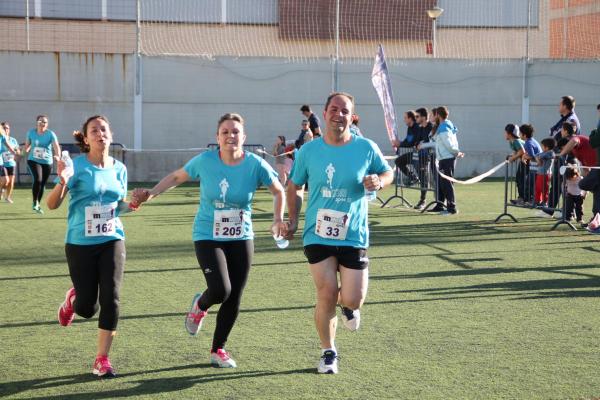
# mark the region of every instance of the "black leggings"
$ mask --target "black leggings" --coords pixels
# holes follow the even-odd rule
[[[75,313],[86,319],[93,317],[100,308],[98,328],[110,331],[115,331],[117,326],[119,313],[119,296],[123,275],[126,254],[124,240],[116,240],[96,245],[80,245],[66,244],[65,249],[70,275],[76,294],[74,305]]]
[[[32,176],[32,185],[33,203],[40,203],[43,195],[45,185],[47,181],[51,171],[52,165],[44,164],[40,164],[32,160],[28,160],[27,162],[30,172]]]
[[[253,240],[228,241],[224,242],[204,240],[194,242],[197,259],[206,279],[207,287],[198,301],[199,309],[206,310],[213,305],[222,303],[217,315],[211,351],[216,352],[218,348],[223,348],[238,316],[242,293],[246,284],[254,251],[254,245]]]

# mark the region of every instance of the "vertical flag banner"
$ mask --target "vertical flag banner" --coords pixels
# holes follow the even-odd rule
[[[397,127],[394,106],[393,94],[384,53],[383,47],[380,43],[375,59],[374,66],[372,72],[372,83],[382,104],[387,132],[390,142],[397,138]]]

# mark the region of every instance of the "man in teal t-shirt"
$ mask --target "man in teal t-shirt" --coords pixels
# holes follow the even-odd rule
[[[346,93],[334,93],[327,99],[323,116],[327,127],[324,136],[304,145],[298,153],[291,174],[287,189],[289,223],[288,238],[292,237],[298,226],[298,215],[302,205],[303,185],[307,183],[310,189],[303,234],[304,249],[317,290],[317,303],[315,313],[316,326],[321,342],[321,357],[318,367],[318,373],[337,373],[337,352],[334,342],[337,322],[336,307],[338,296],[344,324],[349,330],[357,330],[360,320],[359,310],[365,299],[368,283],[368,258],[366,252],[369,244],[367,192],[375,191],[392,182],[393,173],[374,141],[351,134],[350,128],[354,106],[354,97]]]

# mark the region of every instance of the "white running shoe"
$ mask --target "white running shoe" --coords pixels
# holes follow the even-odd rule
[[[561,211],[556,211],[553,215],[554,218],[557,219],[562,219],[563,216]]]
[[[211,351],[210,360],[211,365],[215,367],[224,368],[236,368],[237,366],[236,362],[230,357],[230,354],[223,349],[219,349],[215,352]]]
[[[185,327],[187,332],[192,336],[196,336],[201,328],[203,320],[207,314],[207,311],[204,311],[199,308],[198,301],[203,293],[199,293],[194,296],[190,309],[190,310],[186,316],[185,323]]]
[[[357,331],[360,325],[360,310],[352,310],[346,307],[340,306],[341,309],[342,319],[344,326],[351,331]]]
[[[338,361],[339,357],[338,357],[336,352],[332,350],[326,350],[321,357],[318,367],[318,372],[324,374],[338,374]]]

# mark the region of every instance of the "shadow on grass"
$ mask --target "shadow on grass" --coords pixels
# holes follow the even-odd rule
[[[453,270],[436,271],[411,274],[385,275],[375,276],[371,276],[369,280],[419,279],[449,277],[454,277],[482,275],[507,274],[529,272],[546,272],[570,275],[575,275],[588,277],[592,279],[600,279],[599,275],[587,274],[571,271],[569,270],[592,269],[600,269],[600,265],[596,264],[588,264],[586,265],[564,266],[538,267],[532,268],[505,268],[501,267]]]
[[[136,386],[124,389],[107,390],[90,393],[79,393],[63,394],[52,396],[26,397],[30,399],[83,399],[116,398],[157,394],[160,393],[175,392],[188,389],[198,384],[219,381],[227,381],[239,379],[297,374],[316,373],[316,368],[308,368],[284,371],[239,371],[223,370],[219,373],[179,377],[157,378],[150,378],[135,380],[128,380],[127,383],[137,384]],[[0,385],[0,396],[9,396],[33,390],[52,388],[96,381],[99,380],[91,374],[84,374],[27,380],[7,383]],[[210,364],[194,364],[190,365],[177,366],[153,370],[147,370],[122,374],[117,377],[118,380],[125,379],[141,375],[146,375],[164,372],[203,368],[211,368]]]
[[[518,281],[503,282],[465,286],[404,290],[395,291],[398,293],[418,293],[436,297],[445,296],[445,297],[452,296],[459,300],[462,295],[468,295],[484,293],[487,294],[493,294],[499,292],[508,292],[507,295],[518,293],[518,297],[513,298],[513,300],[533,299],[556,298],[595,297],[600,297],[600,277],[592,277],[594,278],[576,279],[549,279]],[[594,288],[593,290],[581,291],[577,289],[589,289]],[[555,290],[551,292],[547,292],[547,290]],[[529,292],[524,294],[521,292]]]
[[[251,309],[241,309],[239,313],[250,313],[273,312],[297,310],[304,310],[313,309],[315,305],[299,305],[301,306],[278,307],[270,307]],[[151,314],[129,315],[123,315],[119,317],[119,320],[136,320],[141,319],[164,318],[179,317],[185,315],[185,311]],[[28,327],[50,326],[59,324],[57,320],[51,320],[49,321],[35,321],[0,324],[0,329]],[[74,326],[76,324],[97,322],[99,318],[93,317],[95,318],[86,319],[76,318],[73,322]],[[215,306],[215,310],[219,307]]]

